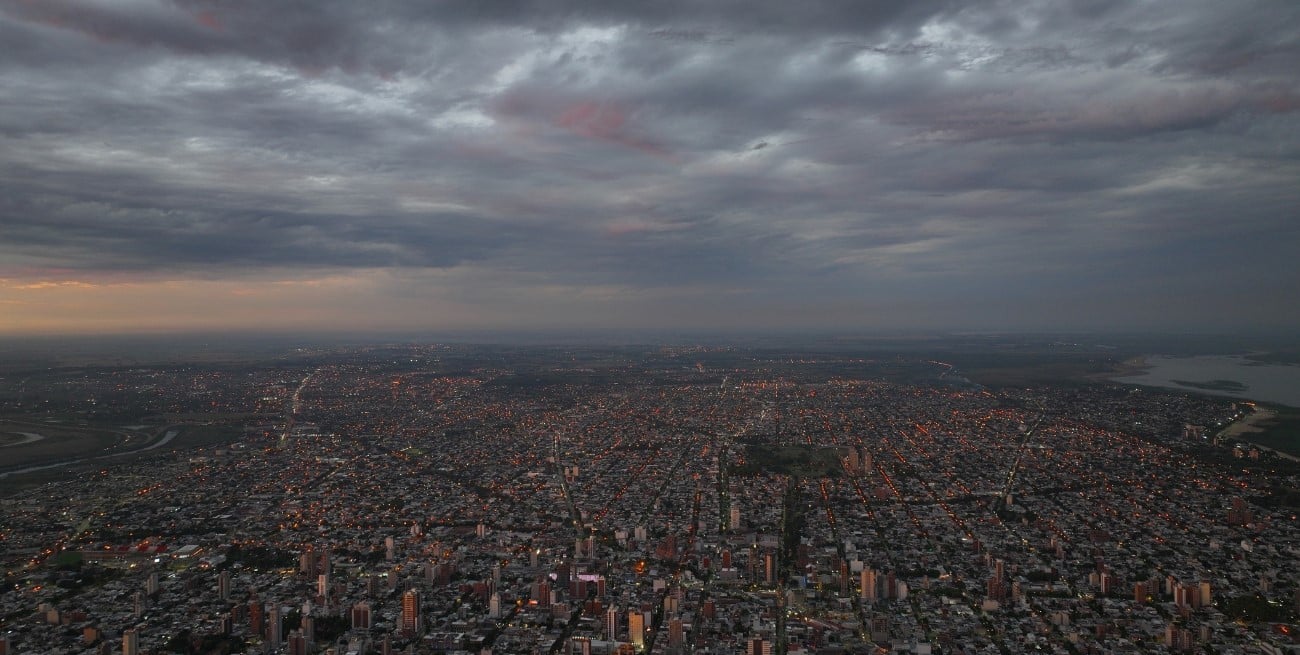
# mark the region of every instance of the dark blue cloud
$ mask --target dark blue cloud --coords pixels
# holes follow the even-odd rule
[[[1300,292],[1300,274],[1288,259],[1300,243],[1295,212],[1300,165],[1300,85],[1292,69],[1300,44],[1300,10],[1293,2],[1181,3],[1177,9],[1122,2],[720,2],[285,2],[146,1],[127,3],[0,0],[0,279],[21,280],[96,273],[170,279],[276,276],[294,271],[455,273],[460,302],[502,308],[537,289],[572,289],[571,303],[538,321],[561,325],[575,310],[589,321],[611,307],[630,316],[787,321],[796,306],[805,320],[872,324],[890,306],[888,324],[992,324],[1009,316],[1029,326],[1197,321],[1210,298],[1247,322],[1300,325],[1300,315],[1259,308],[1237,289],[1257,282],[1276,292]],[[1076,297],[1087,312],[1061,309],[1061,297]]]

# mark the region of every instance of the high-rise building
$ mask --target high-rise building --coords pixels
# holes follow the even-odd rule
[[[612,606],[607,609],[605,616],[605,639],[608,641],[615,641],[618,634],[618,619],[619,611],[616,606]]]
[[[299,630],[295,630],[290,632],[287,643],[289,655],[307,655],[307,647],[309,641],[303,633]]]
[[[664,615],[672,615],[678,612],[680,605],[680,599],[672,595],[665,595],[663,602]]]
[[[501,607],[501,601],[500,594],[493,592],[489,599],[489,618],[501,618],[502,614]]]
[[[860,598],[865,601],[872,602],[877,601],[877,575],[875,570],[871,568],[864,568],[860,574]]]
[[[369,603],[363,602],[357,602],[351,609],[351,628],[359,630],[369,630],[371,627],[371,609]]]
[[[591,655],[591,639],[586,637],[572,637],[570,641],[570,647],[569,651],[570,655]]]
[[[261,602],[254,598],[249,604],[248,611],[250,630],[255,635],[262,635],[265,627],[264,609]]]
[[[316,555],[311,546],[307,546],[300,555],[299,566],[299,572],[305,574],[308,579],[314,578],[318,573],[318,560]]]
[[[408,635],[414,635],[419,634],[422,630],[420,599],[419,593],[414,589],[406,591],[401,598],[402,615],[401,613],[401,630]]]
[[[634,647],[639,650],[643,649],[645,644],[645,622],[644,615],[639,609],[629,610],[628,619],[628,630],[629,640]]]
[[[280,607],[278,603],[272,605],[267,618],[267,642],[274,648],[278,648],[282,641],[282,624]]]
[[[986,595],[988,599],[995,601],[1001,602],[1005,600],[1005,586],[1003,582],[995,577],[990,577],[986,583]]]
[[[877,614],[872,616],[870,623],[870,630],[872,641],[888,641],[890,637],[890,621],[888,616],[883,614]]]
[[[228,570],[223,570],[218,576],[218,593],[220,600],[227,601],[230,599],[231,587],[231,576]]]
[[[684,625],[681,617],[674,617],[668,623],[668,645],[672,648],[681,648],[684,644]]]
[[[121,645],[122,651],[122,655],[138,655],[139,642],[138,641],[138,631],[134,627],[123,631]]]

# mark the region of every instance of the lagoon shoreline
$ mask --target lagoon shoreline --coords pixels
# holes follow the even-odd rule
[[[1168,389],[1184,392],[1247,400],[1300,409],[1300,366],[1285,364],[1261,364],[1238,355],[1220,356],[1173,357],[1158,355],[1148,355],[1130,358],[1119,364],[1106,378],[1112,382]]]

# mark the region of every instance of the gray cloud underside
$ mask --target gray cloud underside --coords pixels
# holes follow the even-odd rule
[[[1300,7],[1292,2],[1107,2],[568,2],[275,2],[0,0],[0,278],[105,273],[213,277],[259,270],[472,267],[564,285],[614,285],[631,289],[729,288],[776,295],[967,298],[990,293],[1037,299],[1056,293],[1123,297],[1140,304],[1143,293],[1169,293],[1191,304],[1261,282],[1276,293],[1300,293],[1300,275],[1291,260],[1300,243]]]

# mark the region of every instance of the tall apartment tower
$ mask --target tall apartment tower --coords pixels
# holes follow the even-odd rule
[[[575,637],[571,637],[569,651],[570,655],[591,655],[592,651],[591,646],[591,639],[586,637]]]
[[[267,640],[272,648],[277,648],[281,645],[282,639],[282,623],[280,605],[277,603],[272,605],[267,617]]]
[[[300,555],[299,562],[299,572],[305,574],[309,579],[315,577],[318,572],[318,559],[314,551],[311,546],[307,546]]]
[[[303,633],[299,630],[293,630],[290,634],[286,642],[289,655],[307,655],[307,650],[309,641]]]
[[[681,648],[685,642],[685,638],[684,623],[680,617],[674,617],[668,623],[668,634],[669,646],[672,648]]]
[[[401,598],[402,615],[401,613],[401,628],[403,632],[409,635],[415,635],[421,632],[422,626],[419,593],[414,589],[406,591]]]
[[[617,606],[612,606],[607,609],[605,616],[605,640],[610,641],[615,641],[618,633],[618,616],[619,612]]]
[[[365,602],[357,602],[351,609],[351,625],[353,629],[362,630],[369,630],[371,627],[371,609],[369,604]]]
[[[138,632],[136,628],[132,628],[124,631],[122,635],[122,640],[121,644],[122,650],[122,655],[138,655],[138,650],[139,646],[138,639]]]
[[[639,650],[644,648],[645,642],[645,616],[639,609],[629,610],[628,619],[628,628],[629,640],[635,648]]]
[[[860,598],[865,601],[873,602],[877,600],[877,576],[876,571],[872,568],[864,568],[860,574]]]

